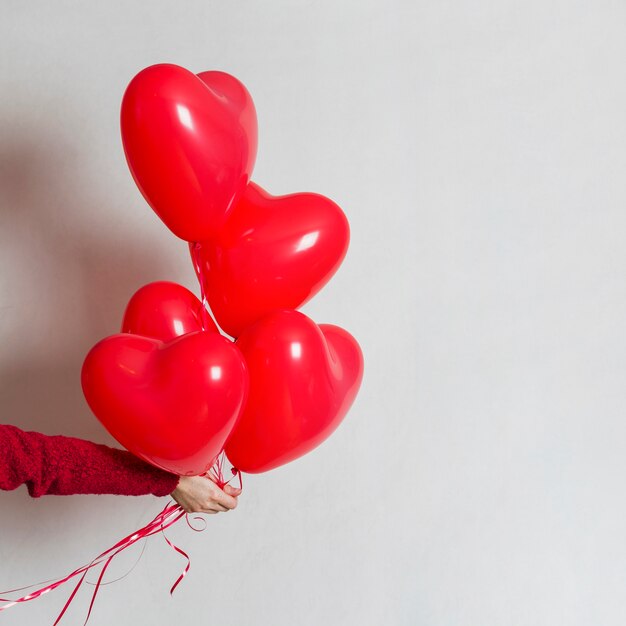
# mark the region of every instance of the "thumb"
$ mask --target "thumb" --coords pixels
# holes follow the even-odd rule
[[[242,490],[243,489],[233,487],[230,485],[225,485],[224,488],[224,492],[229,495],[235,497],[239,496],[241,494]]]

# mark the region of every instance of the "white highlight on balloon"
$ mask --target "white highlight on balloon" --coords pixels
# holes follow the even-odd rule
[[[193,130],[193,124],[191,116],[189,109],[185,106],[181,104],[177,104],[176,107],[177,113],[181,124],[191,130]]]
[[[313,231],[302,236],[297,245],[294,252],[299,252],[310,248],[315,245],[316,242],[319,237],[319,231]]]
[[[173,320],[174,332],[178,335],[182,335],[184,334],[184,330],[183,323],[181,320],[175,319],[177,320]]]
[[[290,347],[291,349],[291,356],[295,359],[300,359],[302,354],[302,347],[300,342],[292,342]]]
[[[210,376],[211,380],[217,381],[221,379],[222,375],[222,368],[219,366],[211,366],[210,371]]]

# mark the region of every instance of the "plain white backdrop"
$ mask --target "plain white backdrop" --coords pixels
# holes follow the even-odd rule
[[[171,599],[167,592],[185,563],[157,537],[130,576],[102,590],[90,625],[199,624],[231,626],[557,626],[622,626],[626,621],[626,504],[624,491],[626,427],[626,246],[626,71],[626,6],[623,2],[380,0],[324,1],[304,0],[155,2],[2,1],[0,18],[0,420],[26,428],[114,443],[86,407],[79,384],[82,359],[96,340],[117,331],[126,302],[138,287],[155,279],[174,280],[198,291],[185,244],[170,234],[143,201],[128,172],[119,137],[119,106],[125,86],[137,71],[156,62],[174,62],[195,71],[222,69],[244,81],[258,106],[260,147],[254,179],[273,194],[314,190],[338,201],[351,221],[352,245],[336,277],[303,311],[319,322],[340,324],[360,339],[367,365],[362,391],[342,427],[315,453],[270,473],[247,478],[238,511],[209,518],[206,532],[197,535],[183,525],[169,533],[192,557],[192,570]],[[165,503],[154,498],[86,497],[30,499],[22,488],[0,495],[0,590],[50,578],[81,564],[152,517]],[[51,624],[70,588],[1,614],[2,625]],[[89,588],[76,600],[66,623],[83,624]],[[112,566],[112,577],[126,573],[138,552]]]

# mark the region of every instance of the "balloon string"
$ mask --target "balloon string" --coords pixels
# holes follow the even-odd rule
[[[202,532],[207,526],[205,519],[196,515],[192,520],[203,521],[203,527],[195,527],[191,522],[189,516],[180,505],[170,501],[148,524],[122,539],[110,548],[101,553],[90,562],[59,579],[53,579],[27,586],[0,592],[0,597],[36,587],[40,587],[34,591],[14,600],[3,597],[0,598],[0,612],[22,603],[34,600],[79,576],[75,586],[54,623],[55,626],[60,622],[84,582],[95,586],[84,624],[87,624],[93,609],[100,586],[109,584],[127,576],[137,564],[145,548],[145,540],[151,536],[160,532],[169,546],[188,560],[183,571],[170,589],[171,595],[190,570],[191,561],[188,554],[169,540],[165,534],[166,530],[184,517],[189,527],[196,532]],[[129,572],[117,579],[107,582],[103,582],[104,575],[115,556],[144,538],[144,544],[141,554]],[[240,487],[242,488],[241,472],[235,468],[231,469],[233,476],[226,482],[223,473],[225,455],[223,451],[206,474],[222,488],[238,475]],[[102,565],[97,581],[92,583],[85,579],[89,571]],[[38,586],[46,583],[51,583],[42,587]]]
[[[202,308],[201,306],[201,319],[202,329],[206,331],[209,328],[213,328],[212,320],[210,316],[208,299],[205,292],[204,285],[204,275],[200,258],[200,242],[191,242],[190,249],[194,268],[199,282]]]
[[[190,558],[187,553],[177,546],[170,541],[167,537],[164,531],[163,526],[161,529],[161,533],[163,537],[167,544],[186,559],[187,563],[183,571],[173,585],[170,590],[170,595],[173,595],[173,593],[179,584],[187,574],[190,568],[191,562]],[[194,530],[200,533],[202,529],[196,529],[191,526],[188,521],[188,525]]]
[[[79,577],[78,581],[54,623],[55,626],[60,622],[86,578],[88,572],[99,565],[103,566],[95,586],[85,624],[88,620],[92,611],[99,588],[103,584],[102,580],[109,565],[115,556],[143,538],[149,537],[170,527],[186,514],[181,506],[172,502],[167,505],[153,520],[134,533],[122,539],[113,546],[96,557],[89,563],[75,570],[66,576],[17,599],[13,600],[0,596],[0,602],[6,603],[0,609],[2,611],[22,603],[36,599],[60,586],[74,578]],[[0,592],[2,596],[34,587],[38,584]]]
[[[107,569],[114,557],[126,548],[126,546],[120,548],[108,557],[100,572],[100,574],[93,593],[85,622],[86,624],[91,614],[102,580]],[[170,526],[177,521],[183,516],[186,515],[179,504],[173,510],[176,512],[174,517],[164,527],[164,522],[162,518],[159,525],[160,527],[160,531],[163,532],[165,528]],[[153,529],[155,530],[149,534],[154,534],[154,532],[158,532],[158,529]]]
[[[224,463],[226,459],[225,453],[222,451],[215,461],[213,465],[207,473],[207,476],[222,489],[236,477],[238,478],[239,485],[239,489],[243,489],[242,478],[242,473],[236,468],[232,466],[231,471],[233,475],[229,480],[225,480],[223,469]]]
[[[121,540],[114,546],[94,559],[90,564],[96,565],[97,560],[123,543],[131,539],[142,531],[149,528],[154,522],[154,520],[132,535],[131,535]],[[36,583],[26,586],[0,592],[3,594],[9,594],[24,590],[50,582],[59,581],[59,579],[51,579]],[[163,511],[158,515],[156,519],[164,515],[166,510],[169,507],[177,507],[173,503],[169,503]],[[72,577],[72,574],[76,575],[84,570],[84,568],[80,568],[67,577]],[[0,597],[0,602],[8,602],[10,601]],[[0,607],[0,611],[6,608],[8,607]]]
[[[105,582],[101,582],[101,586],[107,586],[119,581],[125,578],[131,574],[139,563],[142,558],[146,548],[147,544],[147,537],[144,537],[144,542],[140,553],[136,559],[134,563],[126,573],[121,576]],[[85,584],[93,586],[97,583],[85,579]]]

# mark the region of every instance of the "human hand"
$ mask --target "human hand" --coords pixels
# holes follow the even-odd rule
[[[176,488],[171,494],[172,498],[188,513],[203,513],[214,514],[220,512],[226,512],[237,507],[237,499],[242,490],[225,484],[224,491],[207,476],[182,476]]]

